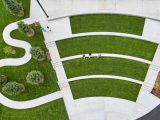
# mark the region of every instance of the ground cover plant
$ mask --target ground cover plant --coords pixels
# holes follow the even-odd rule
[[[154,86],[151,92],[151,93],[160,98],[160,72],[159,72]]]
[[[16,0],[2,0],[3,3],[6,8],[11,14],[16,15],[20,17],[22,17],[24,14],[22,3],[21,1],[20,3]]]
[[[44,82],[44,77],[43,73],[39,71],[34,70],[30,72],[29,72],[26,78],[27,82],[33,85],[37,85]]]
[[[22,21],[21,21],[17,23],[18,27],[18,29],[21,33],[25,34],[29,37],[32,37],[34,34],[34,30],[27,24]]]
[[[45,60],[45,54],[43,50],[39,47],[32,47],[30,53],[31,51],[32,57],[36,60],[41,61]]]
[[[6,83],[2,89],[2,92],[5,94],[12,96],[12,95],[16,95],[20,94],[20,93],[25,91],[25,86],[23,84],[15,82],[8,82],[7,85]]]

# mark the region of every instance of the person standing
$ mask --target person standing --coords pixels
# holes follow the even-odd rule
[[[48,25],[47,28],[50,32],[52,31]]]
[[[93,57],[92,56],[91,52],[90,54],[89,52],[89,58]]]

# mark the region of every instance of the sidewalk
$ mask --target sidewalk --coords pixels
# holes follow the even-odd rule
[[[158,73],[160,70],[160,59],[159,61],[160,55],[160,45],[159,45],[156,52],[154,57],[152,63],[149,68],[144,82],[142,86],[136,102],[137,103],[137,107],[135,109],[135,113],[132,113],[136,116],[132,119],[134,119],[138,118],[144,115],[150,111],[145,111],[147,112],[145,113],[143,113],[139,112],[139,109],[142,109],[138,107],[139,104],[144,106],[150,110],[151,111],[152,110],[160,104],[160,99],[155,96],[151,94],[151,92],[154,86],[155,82],[157,78]]]
[[[53,35],[56,30],[55,28],[54,28],[52,33],[52,31],[43,32],[45,40],[46,45],[48,50],[49,50],[51,58],[52,61],[51,61],[53,68],[55,71],[58,78],[58,83],[61,90],[61,91],[65,105],[70,119],[72,115],[76,113],[75,105],[71,90],[68,82],[67,77],[65,73],[65,71],[62,63],[60,57],[56,44],[54,40],[54,36]],[[52,22],[42,21],[41,22],[42,27],[50,26],[48,27],[53,28],[54,26]],[[59,35],[61,33],[60,31]],[[59,29],[58,27],[57,29]]]
[[[25,55],[23,57],[19,58],[11,58],[1,59],[0,62],[0,67],[7,66],[15,66],[22,65],[28,62],[31,58],[30,50],[31,46],[29,43],[22,40],[19,40],[11,38],[10,34],[13,30],[17,29],[17,22],[13,22],[15,23],[12,23],[5,27],[5,29],[3,31],[3,38],[5,43],[12,46],[22,48],[25,50]],[[26,22],[29,24],[31,24],[33,22],[32,19],[29,18],[27,19],[22,20]]]
[[[11,100],[4,96],[0,93],[0,103],[4,105],[5,106],[10,107],[8,108],[19,109],[27,109],[36,107],[44,104],[55,100],[58,99],[62,98],[62,95],[60,91],[57,91],[59,92],[55,92],[41,97],[31,100],[25,101],[17,101]]]

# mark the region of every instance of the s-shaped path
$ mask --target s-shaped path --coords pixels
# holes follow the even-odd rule
[[[10,34],[13,30],[17,29],[17,22],[13,22],[15,23],[12,23],[5,27],[5,28],[3,32],[3,38],[5,43],[12,46],[22,48],[25,50],[25,55],[23,57],[19,58],[10,58],[0,59],[0,67],[7,66],[15,66],[22,65],[28,62],[31,58],[30,50],[31,46],[29,43],[22,40],[19,40],[11,38]],[[27,18],[29,19],[26,19],[22,20],[29,24],[33,23],[31,19]]]
[[[23,57],[19,58],[11,58],[1,59],[0,62],[0,67],[7,66],[17,66],[25,64],[31,59],[30,48],[31,50],[31,45],[29,43],[22,40],[19,40],[11,38],[10,34],[13,30],[17,29],[17,22],[12,23],[10,24],[4,29],[3,34],[3,38],[6,44],[16,47],[17,47],[25,49],[25,55]],[[17,101],[11,100],[6,97],[2,94],[0,92],[0,103],[4,105],[5,106],[15,109],[23,109],[32,108],[49,102],[57,99],[62,98],[61,92],[59,91],[58,91],[51,94],[41,97],[37,98],[33,100],[23,101]],[[28,18],[26,19],[23,20],[23,21],[28,24],[31,24],[35,22],[35,20]]]

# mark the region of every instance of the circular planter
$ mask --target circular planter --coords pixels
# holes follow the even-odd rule
[[[16,54],[16,50],[12,50],[11,54],[12,52],[12,54]]]
[[[24,11],[22,10],[20,10],[18,14],[19,17],[23,17],[24,15]]]
[[[34,36],[35,32],[32,28],[31,32],[27,33],[27,36],[30,37]]]

